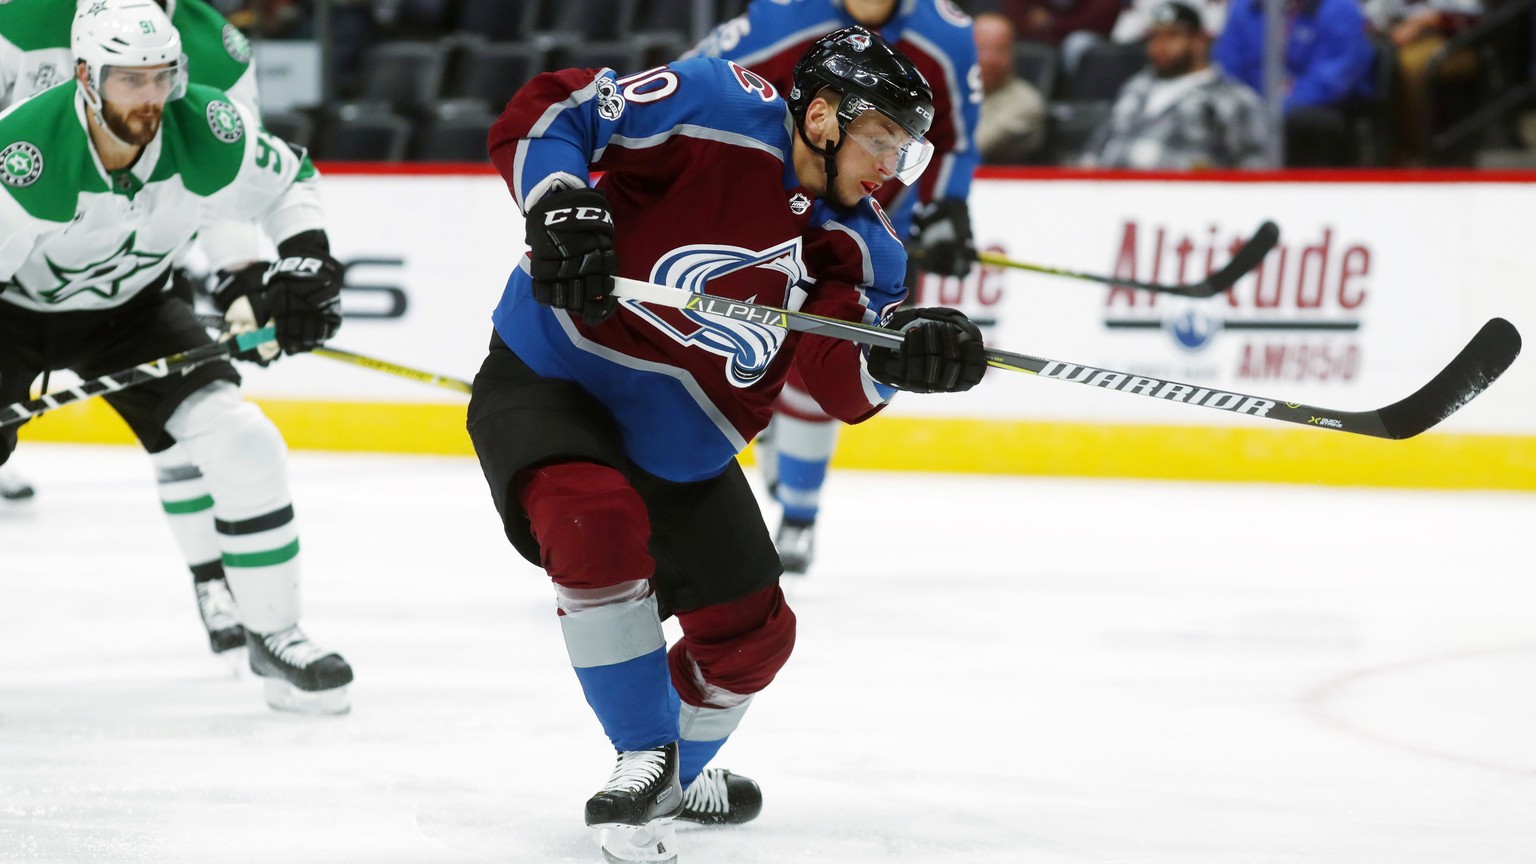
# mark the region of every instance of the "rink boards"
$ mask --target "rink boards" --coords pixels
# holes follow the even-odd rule
[[[1345,410],[1364,410],[1395,402],[1431,379],[1490,316],[1506,317],[1528,335],[1536,333],[1536,264],[1528,240],[1533,185],[1517,174],[1235,174],[1178,176],[993,171],[977,182],[971,205],[978,243],[1013,260],[1148,281],[1192,281],[1224,263],[1233,245],[1268,218],[1281,226],[1281,244],[1227,296],[1203,301],[1161,297],[1016,270],[975,272],[966,280],[924,280],[920,303],[960,307],[985,324],[989,342],[1001,349],[1207,388]],[[902,396],[882,416],[844,433],[836,462],[850,467],[1077,476],[1177,478],[1453,488],[1536,489],[1536,361],[1526,356],[1489,391],[1428,434],[1407,442],[1378,441],[994,370],[980,388],[959,396]],[[322,165],[333,248],[348,267],[344,306],[348,319],[334,346],[462,379],[472,378],[490,336],[489,313],[522,246],[523,225],[500,178],[476,168],[411,166],[397,171]],[[296,448],[468,454],[462,395],[322,358],[304,357],[246,371],[248,394],[262,404]],[[129,441],[112,412],[95,405],[60,412],[25,429],[33,440]]]

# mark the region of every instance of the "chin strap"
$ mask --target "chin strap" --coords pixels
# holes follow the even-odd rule
[[[117,136],[105,119],[102,112],[103,102],[99,97],[93,98],[94,93],[91,88],[76,79],[77,86],[88,110],[98,126],[111,140],[124,147],[131,147],[135,146]]]
[[[840,138],[831,146],[819,146],[813,143],[805,133],[803,116],[796,118],[796,130],[803,142],[814,152],[822,156],[825,163],[826,185],[825,196],[830,197],[833,189],[838,171],[836,163],[836,156],[846,138],[843,122],[839,119],[839,128]]]

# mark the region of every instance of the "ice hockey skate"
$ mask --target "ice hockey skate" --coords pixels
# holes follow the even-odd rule
[[[29,500],[35,496],[35,489],[28,481],[13,469],[6,467],[0,467],[0,500],[15,502],[20,502]]]
[[[208,635],[211,652],[229,664],[237,676],[241,667],[247,662],[244,650],[246,643],[245,631],[241,624],[236,603],[224,579],[212,579],[194,583],[199,612]]]
[[[761,789],[755,781],[725,769],[707,768],[686,789],[683,796],[683,808],[677,818],[682,821],[705,825],[731,825],[749,822],[760,814],[762,805]]]
[[[606,861],[615,864],[642,862],[649,864],[667,864],[678,861],[673,820],[683,808],[683,796],[678,774],[679,768],[677,744],[673,742],[655,749],[620,752],[611,776],[605,786],[588,800],[585,813],[586,823],[599,831],[600,844]]]
[[[805,574],[813,561],[815,522],[786,518],[782,521],[775,540],[783,568],[788,573]]]
[[[251,671],[264,679],[266,701],[273,709],[312,714],[342,714],[351,710],[347,685],[354,679],[352,669],[342,657],[313,643],[296,625],[273,633],[262,635],[245,629]]]

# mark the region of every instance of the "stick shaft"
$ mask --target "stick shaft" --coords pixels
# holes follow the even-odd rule
[[[1261,418],[1374,437],[1396,439],[1411,437],[1440,422],[1492,383],[1514,360],[1520,349],[1520,335],[1508,321],[1492,318],[1443,371],[1412,395],[1384,408],[1360,412],[1323,408],[1292,401],[1238,393],[989,348],[985,352],[990,367],[1034,374],[1046,378]],[[615,280],[617,296],[716,316],[783,327],[801,332],[891,348],[900,347],[903,335],[885,328],[751,303],[720,298],[619,277]]]

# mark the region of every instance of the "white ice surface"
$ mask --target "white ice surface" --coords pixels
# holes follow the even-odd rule
[[[767,806],[753,825],[683,833],[682,862],[1230,864],[1529,864],[1536,861],[1536,571],[1531,562],[1536,496],[840,473],[830,483],[814,572],[786,585],[800,625],[795,655],[719,760],[762,782]],[[157,510],[147,461],[133,449],[24,445],[16,459],[41,493],[29,508],[0,507],[0,862],[59,862],[599,862],[581,818],[582,801],[606,778],[612,757],[566,663],[546,579],[506,546],[473,460],[294,454],[292,473],[305,553],[305,629],[355,664],[354,712],[337,719],[271,713],[252,678],[235,679],[207,652],[186,574]]]

